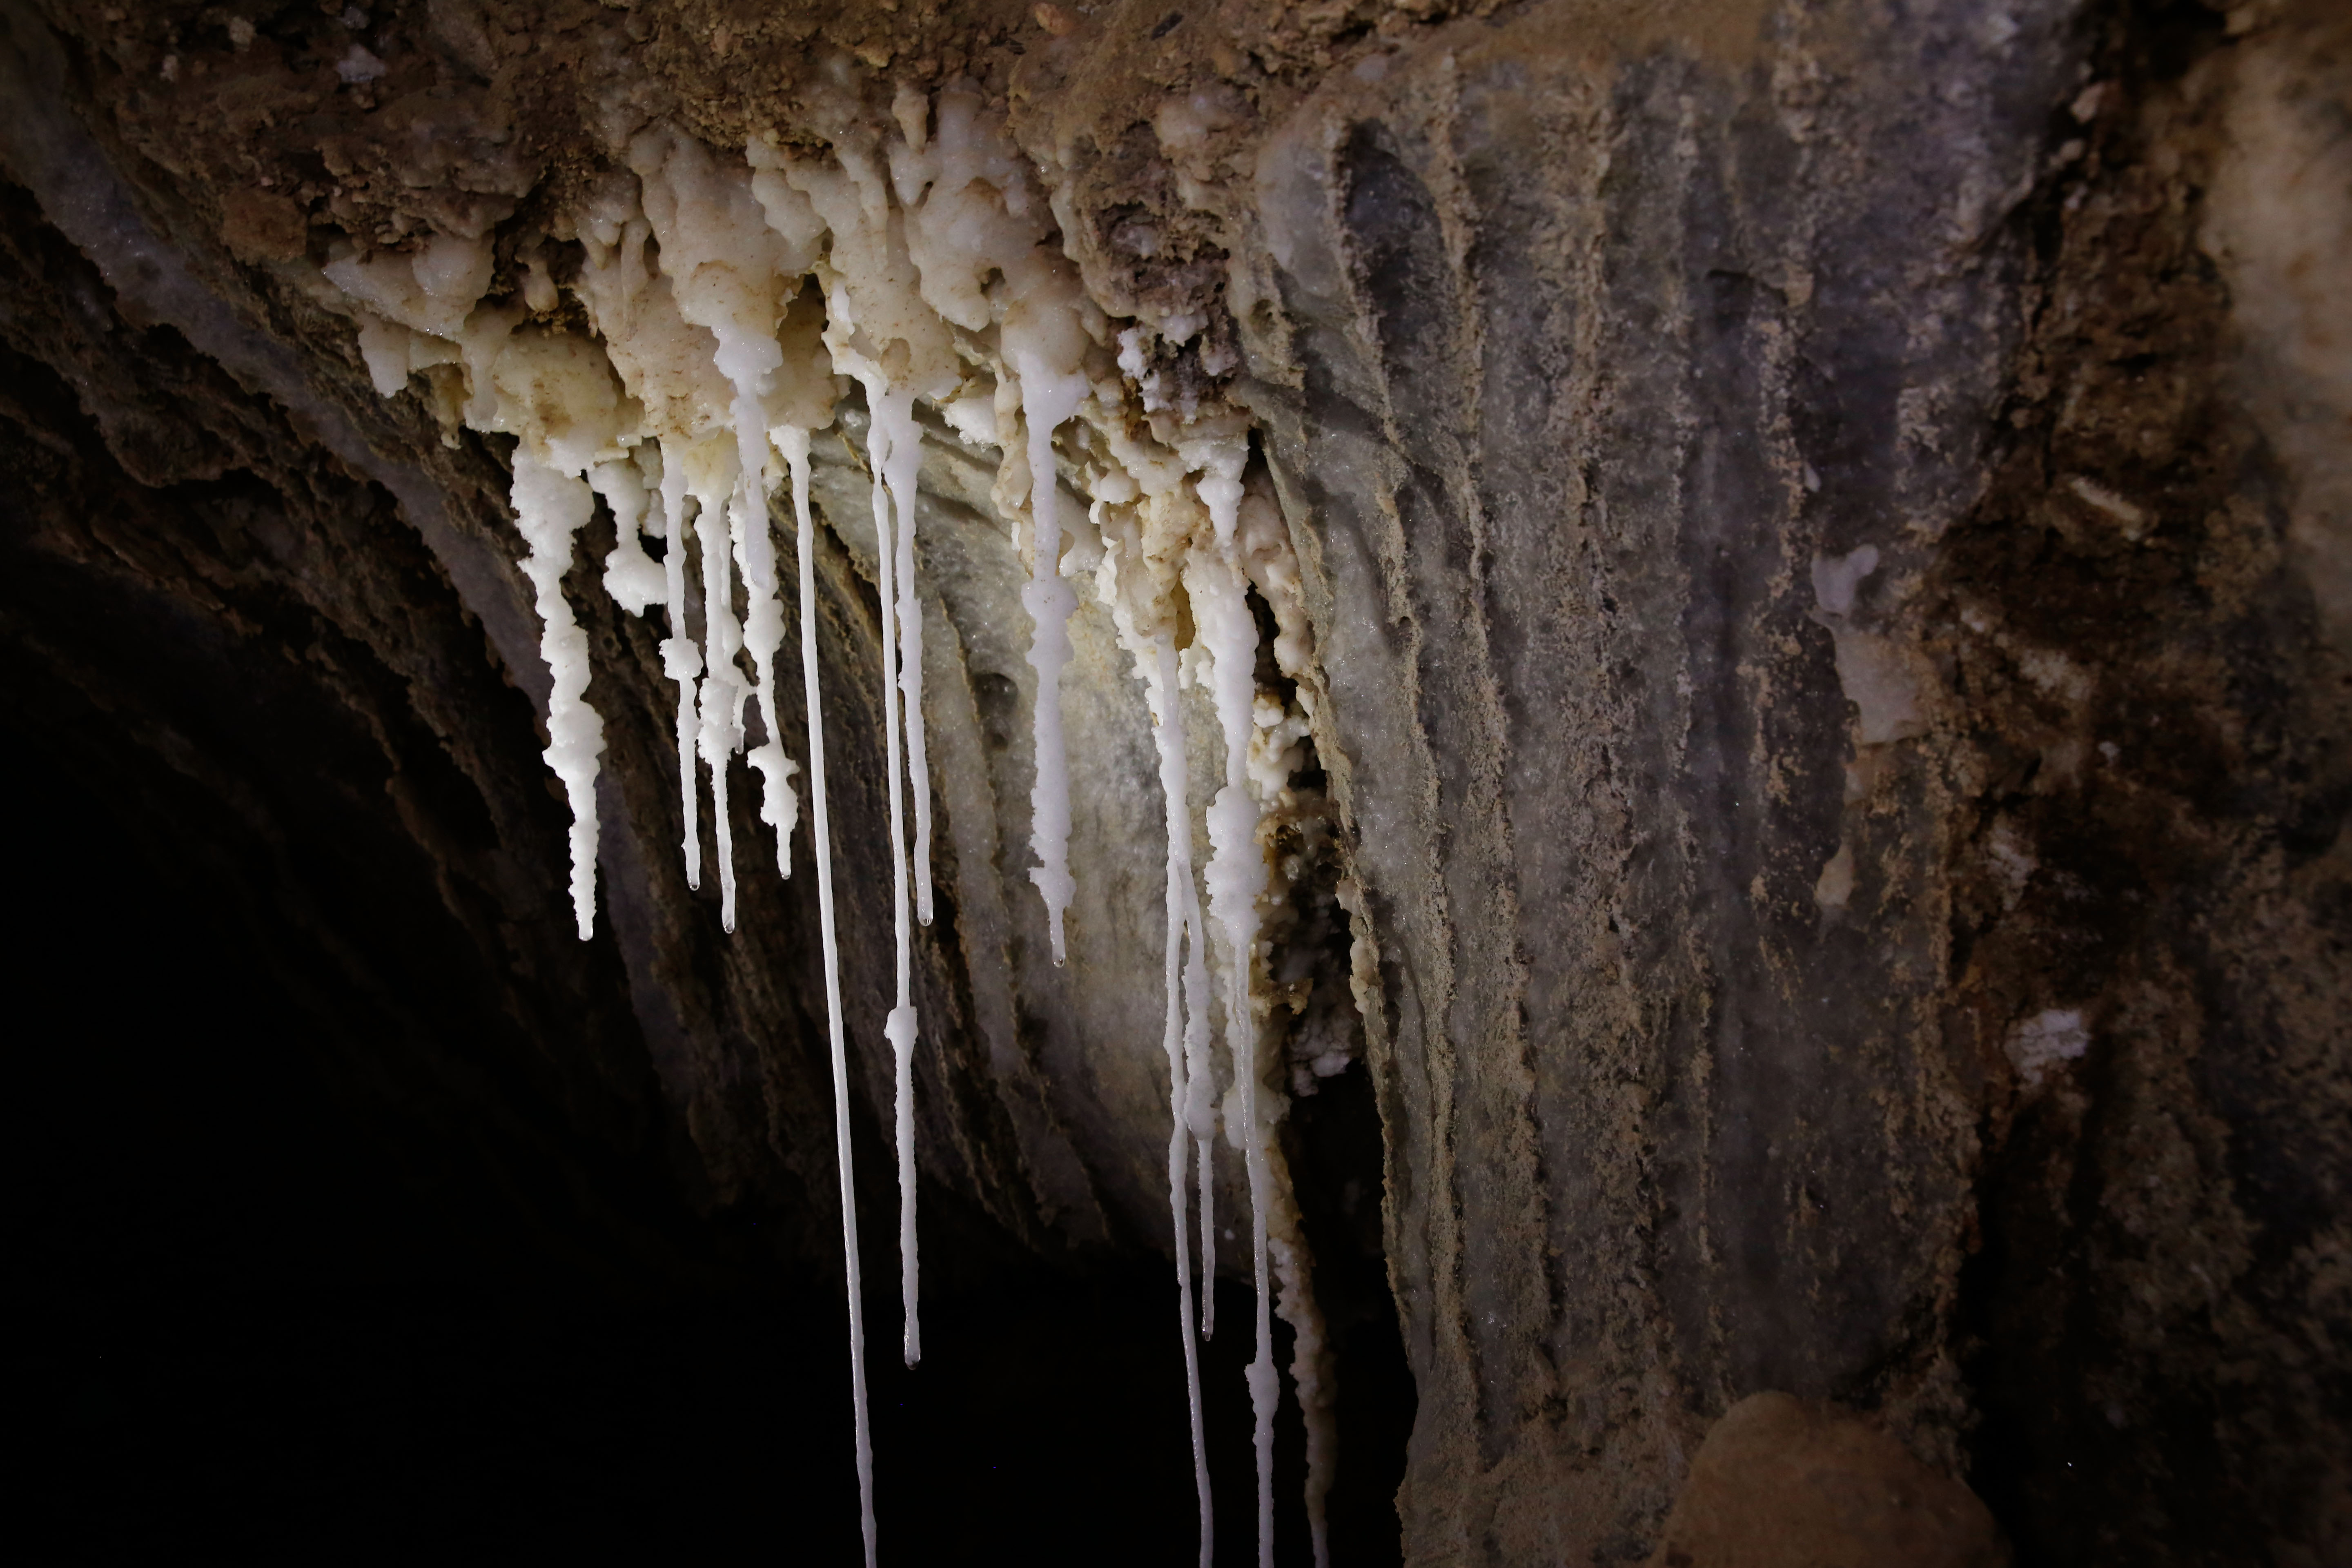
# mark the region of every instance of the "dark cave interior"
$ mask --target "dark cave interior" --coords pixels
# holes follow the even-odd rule
[[[91,717],[77,755],[109,764],[94,777],[61,772],[56,746],[13,730],[0,768],[26,834],[16,879],[39,908],[9,945],[8,991],[26,1005],[12,1054],[9,1205],[18,1310],[12,1383],[37,1562],[144,1561],[201,1550],[257,1559],[410,1560],[744,1548],[809,1561],[854,1561],[857,1530],[837,1281],[799,1274],[761,1247],[759,1215],[700,1216],[642,1172],[584,1187],[530,1135],[557,1120],[514,1084],[474,1078],[490,1101],[431,1091],[343,1048],[369,1032],[331,1012],[358,999],[289,985],[209,886],[221,846],[194,843],[161,769],[123,753]],[[1114,1540],[1122,1562],[1192,1562],[1193,1502],[1163,1268],[1025,1258],[939,1194],[926,1194],[928,1358],[914,1374],[895,1364],[895,1302],[868,1297],[881,1541],[902,1562],[1088,1561]],[[1339,1336],[1346,1457],[1331,1502],[1336,1561],[1397,1561],[1394,1494],[1412,1401],[1391,1317],[1364,1311]],[[1204,1386],[1223,1563],[1250,1558],[1246,1334],[1230,1331],[1204,1347]],[[1299,1429],[1293,1412],[1278,1426],[1279,1559],[1306,1561]],[[1228,1280],[1220,1300],[1226,1323],[1246,1322],[1248,1289]],[[868,1246],[867,1277],[887,1279],[892,1258]]]
[[[170,327],[124,325],[111,290],[7,188],[12,329],[79,342],[50,362],[0,347],[0,418],[14,434],[0,519],[0,769],[23,833],[15,885],[38,911],[7,947],[7,987],[26,1006],[13,1037],[6,1222],[21,1305],[11,1373],[39,1562],[140,1561],[186,1551],[347,1559],[734,1545],[854,1562],[858,1528],[829,1145],[818,1199],[784,1182],[752,1202],[714,1203],[681,1119],[664,1104],[609,937],[572,942],[549,855],[508,859],[499,834],[559,809],[521,745],[494,773],[518,793],[489,801],[413,707],[418,682],[508,715],[520,704],[378,489],[312,461],[274,409],[230,387]],[[1195,1509],[1168,1269],[1134,1237],[1118,1252],[1041,1258],[951,1193],[927,1185],[923,1199],[927,1361],[917,1373],[898,1365],[895,1292],[869,1286],[867,1340],[881,1540],[898,1561],[1086,1560],[1114,1539],[1129,1561],[1192,1563]],[[1374,1227],[1314,1202],[1306,1216],[1336,1352],[1342,1448],[1329,1514],[1338,1561],[1398,1561],[1397,1491],[1415,1401]],[[1222,1563],[1252,1555],[1247,1283],[1226,1282],[1202,1372]],[[1380,1125],[1360,1068],[1301,1103],[1288,1133],[1313,1192],[1380,1191]],[[351,578],[376,610],[325,616],[271,557],[319,527],[396,563]],[[895,1277],[884,1116],[853,1100],[866,1279]],[[1279,1560],[1308,1561],[1297,1409],[1287,1387],[1276,1449]],[[353,626],[441,639],[454,656],[408,670]],[[64,362],[144,410],[103,429]]]

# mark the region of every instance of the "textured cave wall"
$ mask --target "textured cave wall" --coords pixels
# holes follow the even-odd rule
[[[381,1100],[430,1126],[458,1102],[536,1103],[549,1115],[472,1148],[456,1125],[432,1159],[500,1163],[531,1195],[521,1208],[551,1229],[626,1236],[635,1198],[663,1187],[667,1158],[646,1061],[609,954],[571,941],[544,896],[565,824],[537,777],[528,700],[503,680],[431,557],[384,492],[328,465],[279,410],[252,399],[174,331],[118,310],[89,263],[44,222],[22,188],[8,186],[5,231],[8,581],[5,699],[12,730],[53,750],[62,770],[128,820],[145,822],[205,889],[221,926],[254,931],[293,1007],[326,1023],[320,1037]],[[484,1078],[529,1086],[513,1097],[479,1091]]]
[[[1619,46],[1574,10],[1448,32],[1327,85],[1258,158],[1255,183],[1287,332],[1245,333],[1294,515],[1315,556],[1332,732],[1381,970],[1373,1028],[1390,1152],[1390,1253],[1422,1401],[1401,1509],[1413,1561],[1638,1557],[1708,1420],[1746,1394],[1778,1388],[1875,1410],[1922,1452],[1970,1474],[2035,1561],[2329,1561],[2346,1552],[2342,1258],[2347,1047],[2340,458],[2343,403],[2345,35],[2314,9],[2228,47],[2211,16],[1963,5],[1725,19],[1702,50]],[[2267,411],[2246,395],[2269,375],[2293,378]]]
[[[1702,50],[1617,46],[1574,11],[1449,32],[1327,86],[1257,162],[1257,191],[1288,333],[1247,334],[1287,490],[1320,566],[1318,630],[1381,984],[1373,1022],[1390,1147],[1390,1252],[1423,1403],[1401,1508],[1415,1561],[1640,1556],[1709,1417],[1767,1387],[1868,1407],[1987,1493],[2035,1561],[2326,1561],[2346,1552],[2342,1275],[2346,1058],[2341,459],[2343,354],[2346,37],[2316,10],[2263,19],[2158,13],[1959,6],[1727,18]],[[2273,374],[2290,382],[2265,411],[2247,393]]]
[[[537,762],[538,667],[494,444],[445,446],[421,398],[375,399],[341,323],[299,287],[306,247],[475,226],[511,249],[595,171],[600,123],[669,115],[720,145],[792,121],[795,54],[840,47],[889,80],[974,75],[1008,107],[1095,297],[1121,313],[1210,323],[1158,374],[1251,407],[1306,570],[1319,656],[1318,744],[1360,960],[1317,910],[1288,929],[1316,1028],[1360,1035],[1369,1061],[1295,1106],[1288,1131],[1329,1306],[1377,1335],[1383,1268],[1419,1405],[1396,1504],[1407,1562],[1620,1562],[1647,1556],[1708,1426],[1744,1395],[1776,1389],[1861,1409],[1985,1497],[2023,1562],[2333,1563],[2352,1551],[2349,1030],[2352,361],[2352,58],[2328,5],[1964,4],[789,7],[376,5],[377,82],[339,80],[340,20],[286,5],[242,48],[211,8],[7,12],[8,676],[13,721],[121,776],[126,746],[169,762],[197,837],[260,847],[220,873],[225,898],[268,899],[289,977],[335,975],[381,1008],[363,1061],[530,1080],[551,1210],[606,1235],[656,1187],[715,1219],[760,1213],[817,1269],[838,1249],[808,840],[782,884],[738,784],[739,931],[683,882],[669,707],[652,635],[574,574],[607,732],[603,923],[583,949],[562,907],[562,813]],[[941,917],[919,952],[923,1166],[943,1241],[967,1229],[1083,1258],[1160,1249],[1158,996],[1128,982],[1159,941],[1148,721],[1099,626],[1075,626],[1081,897],[1070,973],[1055,973],[1024,878],[1031,675],[987,466],[935,430],[922,478]],[[877,843],[883,808],[860,416],[818,446],[836,843]],[[847,944],[859,1146],[883,1147],[887,947]],[[887,927],[883,868],[844,866],[845,927]],[[436,1058],[437,1019],[499,1020],[492,1063]],[[412,906],[336,899],[392,875]]]

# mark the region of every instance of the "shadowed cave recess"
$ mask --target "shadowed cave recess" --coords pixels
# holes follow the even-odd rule
[[[0,0],[0,763],[17,837],[7,1216],[20,1319],[10,1365],[33,1562],[445,1559],[751,1550],[803,1562],[1775,1565],[2352,1563],[2352,22],[2323,0],[1331,0],[1311,4],[487,0],[115,5]]]

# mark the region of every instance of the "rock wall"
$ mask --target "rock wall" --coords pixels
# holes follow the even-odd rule
[[[1259,160],[1257,185],[1293,336],[1258,347],[1276,458],[1318,560],[1324,656],[1381,984],[1373,1021],[1390,1143],[1391,1255],[1423,1403],[1402,1504],[1415,1560],[1637,1556],[1707,1419],[1748,1392],[1781,1388],[1869,1407],[1998,1497],[2034,1556],[2231,1556],[2255,1538],[2328,1549],[2345,1460],[2310,1340],[2332,1314],[2333,1204],[2342,1056],[2341,668],[2305,559],[2344,547],[2322,475],[2277,476],[2231,387],[2233,335],[2200,204],[2220,119],[2284,37],[2166,79],[2154,19],[1965,8],[1757,19],[1736,53],[1618,47],[1557,15],[1453,33],[1328,86]],[[2313,72],[2260,113],[2326,121]],[[2223,1363],[2277,1368],[2224,1394]],[[2323,265],[2325,226],[2294,242],[2303,266]]]
[[[1010,116],[1096,300],[1159,331],[1154,396],[1227,396],[1250,409],[1299,555],[1316,647],[1314,765],[1331,823],[1276,950],[1296,1054],[1364,1058],[1294,1101],[1286,1134],[1340,1351],[1341,1479],[1392,1473],[1345,1403],[1399,1332],[1418,1404],[1394,1505],[1408,1563],[1622,1562],[1649,1555],[1710,1424],[1766,1390],[1844,1405],[1985,1498],[2022,1562],[2333,1563],[2352,1550],[2347,1228],[2351,642],[2352,37],[2327,5],[1671,5],[773,7],[435,5],[359,13],[22,5],[5,13],[11,721],[103,775],[170,777],[205,841],[274,847],[220,873],[305,973],[380,998],[387,1025],[359,1059],[517,1076],[562,1212],[604,1236],[656,1190],[710,1218],[766,1215],[812,1268],[838,1247],[812,878],[745,879],[736,936],[683,883],[668,704],[653,633],[576,580],[611,744],[604,816],[611,926],[574,943],[531,706],[544,692],[497,448],[443,436],[420,397],[374,398],[345,325],[299,283],[328,236],[394,248],[432,229],[496,235],[501,268],[600,167],[613,127],[669,118],[719,147],[794,123],[797,61],[835,49],[879,83],[974,79]],[[1159,952],[1149,719],[1103,628],[1082,622],[1070,722],[1099,742],[1082,782],[1073,971],[1054,972],[1024,879],[1030,686],[1007,536],[972,453],[942,423],[926,431],[926,573],[942,626],[928,670],[942,915],[919,953],[924,1016],[949,1021],[919,1079],[923,1172],[965,1233],[1077,1259],[1163,1249],[1157,997],[1129,954]],[[828,709],[840,844],[880,840],[876,613],[856,410],[819,447]],[[878,1153],[888,1109],[887,962],[877,942],[851,952],[857,1139]],[[436,1061],[434,1009],[504,1020],[499,1065]],[[880,865],[845,868],[845,922],[887,926]]]

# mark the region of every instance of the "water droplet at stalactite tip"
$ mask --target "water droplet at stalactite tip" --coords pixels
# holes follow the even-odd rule
[[[595,934],[598,772],[605,743],[587,635],[564,591],[580,537],[604,506],[618,541],[595,580],[628,616],[659,616],[661,675],[677,689],[674,731],[687,884],[701,887],[708,822],[722,926],[735,930],[742,877],[791,876],[803,784],[817,892],[847,1289],[860,1517],[868,1564],[878,1553],[850,1142],[854,1038],[890,1049],[906,1364],[919,1363],[919,1098],[930,1079],[920,994],[935,927],[934,776],[927,731],[925,622],[942,588],[925,535],[926,459],[950,448],[994,462],[996,508],[1024,565],[1032,763],[1027,877],[1053,965],[1150,965],[1088,925],[1090,866],[1072,849],[1094,733],[1063,710],[1076,616],[1100,616],[1150,708],[1168,839],[1158,899],[1169,1125],[1164,1163],[1187,1409],[1204,1568],[1214,1540],[1197,1342],[1212,1331],[1217,1254],[1211,1159],[1221,1133],[1247,1176],[1258,1559],[1272,1563],[1275,1310],[1297,1331],[1293,1374],[1308,1432],[1307,1511],[1320,1563],[1332,1406],[1295,1202],[1276,1133],[1284,1091],[1265,1059],[1261,907],[1277,895],[1269,847],[1305,725],[1290,696],[1260,689],[1259,605],[1286,629],[1273,651],[1291,679],[1310,657],[1286,524],[1256,458],[1251,419],[1214,395],[1171,408],[1121,370],[1150,329],[1105,312],[1066,254],[1035,170],[974,89],[894,92],[842,69],[818,73],[793,139],[755,134],[738,153],[660,125],[629,134],[555,226],[576,237],[581,260],[557,310],[495,289],[492,242],[457,235],[369,254],[339,240],[318,294],[356,323],[372,379],[389,396],[433,367],[454,421],[515,438],[511,502],[551,679],[545,756],[570,808],[572,912],[583,942]],[[883,843],[852,846],[859,866],[889,858],[893,998],[877,1017],[846,1016],[840,946],[882,934],[839,930],[823,685],[858,672],[819,668],[825,564],[845,552],[875,616],[887,819]],[[849,447],[866,472],[857,508],[814,485],[817,433]],[[792,757],[778,665],[797,625],[805,757]],[[758,845],[739,845],[729,801],[739,754],[757,784]],[[1217,784],[1195,813],[1191,761],[1213,744]],[[797,584],[781,571],[778,529],[789,529]]]

